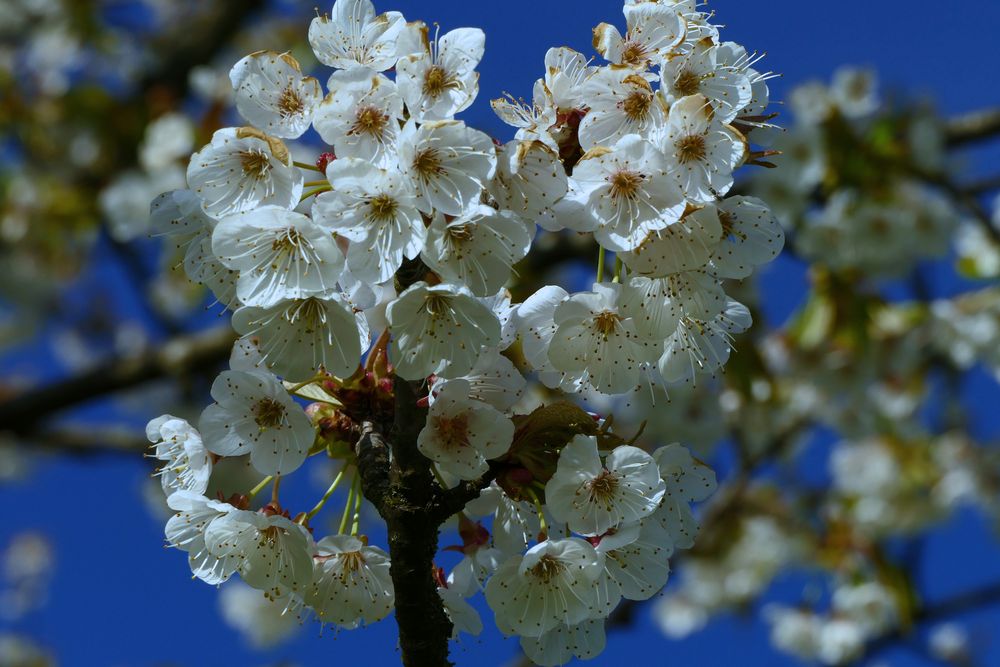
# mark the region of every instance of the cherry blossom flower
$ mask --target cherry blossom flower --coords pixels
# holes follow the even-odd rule
[[[628,31],[623,38],[616,27],[603,22],[594,29],[594,48],[610,62],[643,71],[651,64],[668,57],[686,38],[686,24],[678,9],[666,3],[646,2],[637,4],[625,4],[624,11]]]
[[[723,231],[718,211],[713,205],[709,204],[701,208],[689,211],[675,223],[650,231],[640,244],[630,251],[622,254],[622,258],[631,270],[644,276],[658,277],[681,272],[702,269],[715,254]]]
[[[192,156],[187,169],[187,184],[202,201],[207,214],[217,219],[232,214],[250,211],[261,206],[272,205],[290,209],[296,205],[302,193],[303,179],[301,172],[293,168],[287,148],[279,141],[253,128],[224,128],[215,132],[210,143]]]
[[[485,36],[482,30],[475,28],[458,28],[430,42],[424,33],[425,47],[423,52],[401,58],[396,65],[398,86],[410,115],[418,121],[447,120],[471,105],[478,92],[478,74],[475,70],[483,55],[485,48]]]
[[[305,600],[315,611],[320,621],[350,628],[363,623],[371,623],[385,618],[394,607],[394,590],[389,571],[390,563],[389,555],[380,548],[368,545],[358,537],[345,535],[336,535],[323,538],[316,545],[316,550],[313,581]]]
[[[313,577],[310,537],[305,528],[280,515],[235,509],[212,520],[205,529],[205,542],[208,552],[218,558],[233,558],[237,564],[236,568],[244,582],[264,592],[268,597],[275,598],[291,593],[303,594],[312,583]]]
[[[653,144],[638,135],[626,135],[610,149],[599,148],[585,154],[574,169],[572,181],[581,198],[585,199],[587,211],[597,220],[594,236],[602,246],[615,251],[627,251],[636,249],[650,232],[661,229],[679,220],[685,208],[684,195],[673,180],[667,176],[667,162]]]
[[[600,557],[589,543],[577,537],[555,540],[549,539],[534,546],[522,556],[514,556],[504,562],[487,584],[485,592],[487,602],[493,610],[498,628],[506,634],[516,634],[529,637],[538,637],[562,624],[575,625],[588,619],[593,614],[597,599],[594,583],[603,570]]]
[[[663,496],[665,487],[652,456],[637,448],[625,445],[615,448],[603,464],[598,453],[597,439],[592,436],[577,435],[561,451],[556,472],[546,484],[546,503],[556,520],[567,523],[572,531],[586,535],[600,535],[623,524],[636,522],[656,510]]]
[[[269,475],[278,475],[291,473],[303,463],[313,443],[314,429],[309,419],[276,378],[263,371],[230,371],[219,374],[212,386],[212,396],[216,403],[207,407],[202,414],[200,424],[208,450],[221,456],[235,456],[249,454],[252,465],[260,472]]]
[[[404,258],[413,259],[421,252],[426,236],[426,229],[417,205],[414,192],[405,176],[394,169],[380,169],[364,159],[342,158],[331,163],[327,169],[328,179],[338,185],[333,191],[320,194],[315,200],[312,213],[316,224],[349,241],[346,258],[347,266],[358,280],[380,283],[389,280],[402,264]]]
[[[386,315],[390,328],[394,335],[391,349],[398,374],[406,379],[417,380],[435,374],[444,377],[456,377],[467,374],[474,366],[482,347],[495,347],[499,343],[500,327],[496,315],[480,302],[463,286],[445,284],[430,286],[422,281],[411,286],[387,307]]]
[[[661,94],[654,91],[646,79],[626,68],[607,67],[600,68],[587,79],[583,92],[589,108],[579,126],[579,141],[585,151],[600,146],[610,147],[628,134],[638,134],[644,137],[650,137],[668,121],[668,107]]]
[[[214,253],[224,265],[239,272],[237,283],[237,296],[244,305],[267,307],[283,299],[303,298],[334,289],[344,268],[344,257],[331,236],[307,216],[273,206],[264,206],[248,212],[227,217],[220,221],[213,232],[212,247]]]
[[[586,661],[604,652],[606,637],[603,619],[589,619],[574,625],[561,624],[537,637],[522,636],[520,640],[521,648],[532,662],[547,667],[566,664],[575,657]]]
[[[164,492],[169,495],[175,490],[185,490],[200,494],[205,492],[212,470],[212,462],[208,452],[204,447],[201,436],[187,421],[170,415],[163,415],[150,421],[145,429],[147,437],[154,447],[154,457],[164,463],[158,473]]]
[[[372,0],[335,0],[330,16],[321,15],[312,20],[308,33],[308,40],[318,60],[326,65],[341,69],[351,69],[359,66],[380,72],[392,68],[401,54],[397,43],[406,25],[404,17],[398,12],[389,12],[376,16]]]
[[[684,549],[692,547],[698,526],[690,509],[689,503],[704,500],[716,489],[715,474],[709,467],[694,460],[689,451],[681,445],[675,443],[657,449],[652,455],[666,484],[666,490],[661,507],[654,516],[658,519],[670,535],[675,547]]]
[[[438,393],[428,412],[427,421],[417,438],[417,446],[421,453],[435,462],[439,469],[464,480],[476,479],[488,470],[487,460],[501,456],[509,449],[514,433],[514,424],[491,405],[469,398],[469,382],[455,379],[445,384]]]
[[[334,72],[328,80],[329,93],[317,107],[313,124],[323,141],[332,146],[338,158],[331,166],[346,158],[358,158],[375,167],[388,168],[394,166],[396,161],[396,144],[400,129],[399,121],[404,118],[402,100],[399,96],[395,82],[382,75],[362,67]]]
[[[209,499],[198,493],[191,491],[181,490],[170,495],[167,500],[168,507],[176,512],[167,522],[165,529],[165,535],[167,543],[188,553],[189,564],[194,576],[211,585],[217,585],[227,581],[236,570],[239,563],[238,557],[231,555],[216,556],[208,551],[205,541],[205,530],[211,522],[235,509],[229,504]]]
[[[512,266],[527,254],[532,240],[523,222],[509,212],[496,210],[486,205],[474,205],[457,217],[447,219],[441,214],[435,216],[427,230],[426,244],[421,254],[424,263],[445,281],[466,285],[473,294],[484,297],[497,293],[509,280]]]
[[[784,244],[784,231],[766,204],[757,198],[734,196],[719,202],[717,206],[719,220],[722,232],[722,241],[713,253],[709,270],[712,274],[721,278],[741,279],[750,275],[756,267],[772,260],[779,254]]]
[[[411,119],[402,129],[398,146],[400,167],[411,179],[417,193],[418,208],[428,214],[435,210],[450,215],[459,215],[468,207],[479,202],[482,191],[496,171],[496,156],[493,143],[486,134],[470,128],[460,121],[446,120],[424,123],[419,126]]]
[[[558,227],[553,207],[569,191],[566,173],[555,151],[540,141],[515,141],[506,144],[498,150],[498,162],[495,177],[489,184],[489,190],[502,208],[516,213],[531,225],[537,224],[550,231],[556,231]]]
[[[312,77],[302,75],[300,64],[288,53],[281,54],[271,51],[259,51],[242,58],[230,71],[230,80],[236,92],[235,101],[239,113],[252,125],[275,137],[284,138],[298,138],[309,128],[316,106],[322,98],[319,81]]]
[[[661,70],[661,78],[665,89],[674,100],[700,94],[708,100],[720,122],[729,123],[752,101],[752,85],[748,76],[720,59],[720,47],[710,39],[703,39],[695,43],[686,55],[665,61]]]

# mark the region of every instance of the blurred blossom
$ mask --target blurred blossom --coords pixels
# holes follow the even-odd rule
[[[219,598],[220,610],[223,618],[228,625],[241,634],[245,641],[259,649],[269,648],[281,644],[295,635],[301,629],[301,621],[294,610],[286,611],[287,600],[270,600],[260,591],[238,581],[231,581],[221,588]]]
[[[46,604],[48,597],[48,590],[55,563],[54,553],[50,542],[45,536],[34,532],[23,532],[13,536],[4,550],[2,564],[3,586],[0,590],[0,614],[8,620],[16,620]]]

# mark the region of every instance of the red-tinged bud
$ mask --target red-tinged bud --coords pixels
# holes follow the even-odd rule
[[[429,406],[429,394],[428,396],[424,396],[417,400],[416,403],[417,407],[423,409],[427,409]]]
[[[520,485],[525,486],[529,485],[535,479],[533,474],[527,468],[514,468],[508,472],[508,478],[513,482]]]
[[[222,502],[226,502],[236,508],[243,510],[249,508],[249,499],[246,495],[237,493],[232,494],[228,499],[224,497],[221,491],[217,491],[217,499]]]
[[[480,522],[471,520],[463,514],[459,514],[459,534],[462,539],[466,552],[474,551],[488,544],[490,539],[490,533]]]
[[[378,390],[382,393],[388,395],[392,395],[393,391],[393,383],[391,378],[380,378],[378,386]]]
[[[543,531],[541,531],[537,534],[536,538],[536,542],[544,542],[544,541],[548,540],[548,536],[547,532]]]
[[[319,170],[325,173],[329,163],[337,159],[335,154],[332,152],[324,152],[317,158],[316,165]]]
[[[491,137],[493,144],[498,148],[502,148],[503,144],[499,139],[495,137]]]
[[[436,582],[439,587],[445,588],[449,587],[447,585],[446,579],[443,568],[435,566],[433,574]]]
[[[260,512],[266,516],[274,516],[276,515],[283,516],[290,519],[290,515],[288,511],[281,508],[277,502],[273,501],[261,508]]]
[[[603,537],[604,536],[591,536],[583,538],[590,543],[590,544],[596,548],[600,543]]]

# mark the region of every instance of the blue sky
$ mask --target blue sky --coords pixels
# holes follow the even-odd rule
[[[217,616],[217,591],[189,578],[182,553],[162,548],[161,523],[150,515],[138,495],[148,469],[143,463],[111,456],[76,460],[43,459],[26,482],[0,487],[0,506],[6,508],[0,543],[22,529],[41,527],[56,544],[58,563],[49,606],[15,626],[54,649],[63,665],[130,666],[173,664],[186,666],[271,664],[284,659],[306,665],[340,663],[395,664],[395,624],[390,620],[361,631],[317,636],[317,628],[308,624],[295,642],[263,655],[250,652]],[[949,114],[1000,105],[1000,88],[996,84],[996,30],[1000,23],[1000,1],[973,0],[961,4],[961,14],[946,3],[902,1],[715,0],[712,4],[725,37],[768,54],[764,66],[785,76],[773,82],[774,98],[780,100],[792,85],[814,78],[827,79],[835,68],[844,63],[875,66],[887,90],[932,96],[940,108]],[[513,0],[486,2],[471,0],[409,0],[377,4],[379,10],[399,9],[410,19],[441,22],[442,30],[478,25],[487,31],[487,52],[481,67],[481,93],[474,108],[463,115],[466,121],[503,138],[511,133],[494,118],[487,101],[505,91],[528,97],[549,46],[568,45],[590,54],[590,29],[601,21],[623,24],[617,2]],[[748,618],[726,617],[686,642],[669,642],[654,628],[648,613],[641,614],[635,627],[610,634],[607,652],[589,665],[620,665],[638,659],[649,665],[779,667],[796,663],[770,650],[764,626]],[[922,587],[931,599],[1000,578],[1000,551],[989,535],[990,527],[977,515],[961,514],[928,539]],[[516,654],[516,644],[489,630],[478,640],[465,640],[453,653],[458,665],[499,665]],[[776,301],[793,305],[801,297],[800,272],[780,263],[764,282]],[[968,398],[973,405],[996,400],[996,386],[989,380],[975,384]],[[778,582],[776,595],[794,599],[802,588],[803,575],[789,575]],[[884,655],[890,665],[903,667],[929,664],[904,650]],[[118,308],[136,318],[135,299],[120,290],[110,291]],[[40,344],[20,363],[51,372]],[[1000,623],[1000,614],[995,612],[970,619],[974,633]],[[977,154],[977,170],[998,164],[996,145]],[[261,43],[258,48],[284,49],[286,45]],[[993,647],[991,657],[1000,665],[1000,648]],[[996,431],[998,417],[983,425]],[[0,368],[11,369],[9,358]]]

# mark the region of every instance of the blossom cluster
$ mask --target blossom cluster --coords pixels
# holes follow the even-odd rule
[[[173,516],[166,526],[167,542],[187,552],[194,576],[217,585],[234,574],[291,613],[313,612],[320,621],[348,629],[386,617],[395,602],[389,555],[360,533],[361,481],[354,442],[369,429],[391,422],[399,382],[412,382],[427,418],[415,442],[442,487],[480,483],[483,492],[458,515],[462,562],[437,576],[441,600],[456,630],[477,634],[483,625],[466,598],[483,590],[502,633],[520,636],[526,654],[541,664],[558,664],[603,650],[603,622],[622,599],[648,599],[666,583],[671,552],[693,546],[698,526],[689,503],[705,499],[716,487],[713,472],[677,443],[648,453],[612,430],[613,418],[593,417],[568,403],[535,401],[526,395],[529,377],[564,393],[630,394],[645,383],[662,386],[720,372],[751,317],[746,307],[726,295],[723,281],[745,278],[780,252],[784,233],[762,200],[728,194],[736,167],[761,157],[750,150],[749,132],[769,127],[767,76],[754,69],[757,59],[737,44],[720,41],[718,29],[690,0],[626,2],[624,34],[608,23],[595,28],[594,45],[608,63],[598,66],[570,48],[549,49],[530,104],[510,97],[493,101],[493,110],[517,131],[505,144],[455,118],[475,101],[486,36],[476,28],[459,28],[440,35],[394,11],[376,15],[370,0],[336,0],[330,14],[315,17],[307,34],[317,61],[334,69],[323,86],[289,54],[260,50],[241,59],[230,71],[236,109],[247,124],[218,130],[187,164],[187,188],[164,193],[151,204],[152,224],[182,249],[184,271],[233,311],[232,326],[241,336],[197,426],[167,414],[147,427]],[[590,236],[599,257],[592,290],[574,293],[548,284],[517,304],[506,289],[516,264],[527,256],[540,227],[545,233]],[[344,466],[313,510],[292,514],[279,500],[279,483],[318,453],[340,460]],[[218,460],[243,456],[263,478],[254,489],[214,499],[206,495]],[[315,539],[313,520],[343,480],[350,488],[338,534]],[[307,149],[290,141],[316,133],[325,147],[313,162],[296,161]],[[254,497],[271,484],[271,501],[255,511]]]

